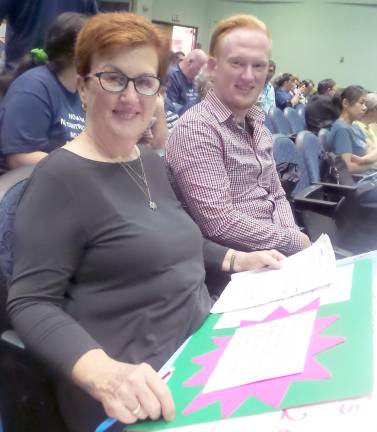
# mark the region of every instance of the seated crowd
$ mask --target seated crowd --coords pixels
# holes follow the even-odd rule
[[[236,15],[218,23],[212,35],[208,55],[201,50],[169,57],[169,42],[159,29],[143,17],[126,13],[97,14],[90,18],[73,12],[61,14],[49,29],[44,51],[35,50],[28,56],[30,69],[2,78],[7,81],[0,107],[0,141],[5,170],[37,163],[20,201],[14,226],[14,265],[7,306],[12,323],[26,345],[51,371],[61,414],[68,431],[92,431],[108,416],[129,424],[147,418],[172,420],[176,410],[169,389],[156,372],[205,319],[217,294],[206,286],[206,273],[225,274],[266,267],[280,268],[282,258],[311,246],[309,237],[297,226],[277,172],[272,153],[272,138],[263,121],[271,106],[283,107],[314,103],[313,83],[285,73],[276,80],[275,90],[270,82],[277,66],[271,59],[271,34],[264,23],[251,15]],[[343,140],[334,139],[334,151],[341,154],[351,172],[370,169],[377,163],[377,144],[372,124],[376,121],[377,97],[353,85],[344,90],[333,104],[338,104],[339,118],[331,118],[333,135],[341,134]],[[165,160],[153,150],[165,148]]]

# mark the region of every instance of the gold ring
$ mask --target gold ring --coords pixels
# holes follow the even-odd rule
[[[134,410],[131,411],[133,415],[134,415],[136,416],[139,412],[141,408],[141,406],[140,401],[137,406]]]

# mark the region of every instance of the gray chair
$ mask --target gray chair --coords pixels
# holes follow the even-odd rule
[[[330,218],[335,222],[338,232],[336,240],[339,246],[355,253],[361,253],[377,248],[377,215],[375,205],[363,204],[363,196],[372,188],[377,186],[372,182],[356,183],[349,174],[350,182],[346,184],[321,183],[321,165],[325,151],[316,135],[310,132],[302,131],[297,135],[296,145],[304,163],[303,173],[300,179],[301,185],[300,193],[296,194],[294,198],[295,209],[300,213],[310,210]],[[312,221],[308,220],[302,222],[307,228]]]
[[[291,107],[286,107],[283,112],[284,115],[288,121],[290,127],[293,134],[296,134],[301,131],[306,129],[306,125],[305,121],[301,118],[295,109]]]
[[[303,129],[308,129],[306,128],[305,111],[305,105],[303,104],[299,104],[297,105],[296,105],[295,109],[297,113],[304,123],[305,124],[305,128]]]
[[[271,121],[275,133],[278,133],[289,136],[293,133],[291,129],[290,125],[288,121],[284,115],[282,110],[277,107],[272,107],[269,112],[269,117]]]
[[[26,167],[9,171],[0,177],[0,316],[1,320],[0,335],[0,410],[2,418],[4,432],[46,431],[67,432],[60,417],[53,394],[49,377],[46,374],[45,368],[26,350],[24,345],[6,318],[5,307],[8,286],[11,278],[13,262],[12,235],[16,209],[28,179],[34,167]]]

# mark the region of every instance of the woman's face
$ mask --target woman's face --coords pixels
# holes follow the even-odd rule
[[[83,104],[86,106],[87,127],[92,136],[102,141],[106,145],[110,145],[112,140],[122,140],[126,144],[133,146],[141,135],[146,129],[154,113],[157,95],[148,96],[138,93],[135,89],[134,82],[129,81],[125,89],[117,93],[108,92],[102,88],[98,78],[94,74],[101,72],[119,72],[130,78],[140,77],[144,75],[150,75],[157,76],[158,64],[158,57],[155,49],[149,46],[143,46],[134,48],[118,47],[108,50],[105,54],[93,55],[89,80],[80,79],[79,89]]]
[[[345,104],[345,110],[346,108],[348,114],[352,121],[359,120],[364,116],[367,108],[366,105],[366,95],[362,95],[355,103],[351,105],[350,103]]]

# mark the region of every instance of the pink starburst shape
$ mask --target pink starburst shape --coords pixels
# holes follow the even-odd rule
[[[268,405],[274,408],[278,408],[282,402],[292,383],[296,381],[323,380],[331,378],[331,373],[313,357],[345,341],[345,337],[320,335],[320,333],[339,319],[338,315],[330,316],[317,318],[315,321],[303,372],[297,374],[265,380],[236,387],[207,393],[201,393],[183,410],[183,414],[189,414],[216,402],[220,402],[222,417],[229,417],[250,397],[254,397]],[[218,349],[193,358],[192,361],[203,368],[185,382],[184,386],[204,386],[217,364],[232,336],[211,338]],[[319,299],[293,313],[291,313],[280,307],[262,321],[241,322],[241,326],[257,324],[285,317],[299,313],[319,308]]]

